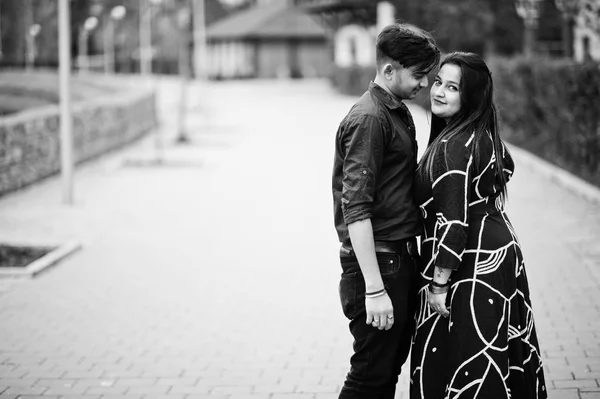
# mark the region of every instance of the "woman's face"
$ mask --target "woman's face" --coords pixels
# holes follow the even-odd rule
[[[461,75],[461,70],[458,66],[450,64],[445,64],[436,76],[430,91],[431,110],[433,114],[448,121],[456,114],[460,111],[461,107],[460,89]]]

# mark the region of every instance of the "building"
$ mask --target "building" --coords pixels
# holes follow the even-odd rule
[[[593,60],[600,61],[600,2],[587,0],[581,10],[575,21],[573,36],[574,52],[574,59],[580,62]]]
[[[308,12],[285,1],[266,2],[228,17],[210,26],[207,31],[208,50],[208,77],[215,79],[248,78],[307,77],[319,77],[328,76],[332,60],[331,50],[328,44],[329,33],[325,26],[318,23]]]
[[[372,67],[375,63],[375,44],[378,33],[386,26],[395,22],[395,7],[387,1],[363,0],[295,0],[297,4],[303,7],[315,15],[320,15],[332,29],[333,57],[335,66],[344,68],[357,66],[364,67]]]

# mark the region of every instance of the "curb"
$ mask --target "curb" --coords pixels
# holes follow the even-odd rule
[[[600,206],[600,188],[599,188],[555,165],[528,151],[510,144],[507,145],[517,164],[517,162],[531,169],[542,176],[574,194],[584,199],[593,205]]]
[[[38,274],[55,265],[60,261],[80,249],[81,249],[81,243],[77,241],[70,241],[56,247],[57,248],[45,255],[24,267],[14,267],[0,268],[0,278],[33,278]],[[26,246],[40,246],[39,242],[34,245],[30,243]],[[10,245],[23,245],[23,243],[16,244],[12,243]],[[44,245],[48,247],[53,245]]]

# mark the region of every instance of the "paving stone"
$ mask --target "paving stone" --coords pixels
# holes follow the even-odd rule
[[[252,394],[244,393],[234,393],[229,396],[229,399],[270,399],[270,395],[268,394],[256,394],[250,393]]]
[[[212,387],[210,393],[213,394],[221,395],[244,394],[252,394],[255,388],[251,385],[246,385],[244,386],[218,386]]]
[[[186,395],[165,394],[166,395],[145,395],[144,394],[143,399],[185,399],[186,397]]]
[[[169,387],[165,386],[153,385],[155,386],[136,386],[128,388],[127,394],[137,394],[150,395],[165,394],[169,391]]]
[[[204,386],[174,386],[169,390],[169,394],[174,394],[195,395],[204,395],[209,393],[211,388]]]
[[[272,399],[314,399],[316,394],[312,393],[299,393],[297,394],[283,393],[272,394]]]
[[[227,395],[218,395],[198,394],[191,394],[186,396],[186,399],[227,399],[230,397]]]
[[[11,386],[3,392],[3,395],[15,394],[22,395],[41,395],[49,389],[45,387],[35,387],[15,386]]]
[[[584,380],[580,379],[578,380],[554,380],[554,385],[556,389],[573,388],[594,388],[598,387],[596,380]]]
[[[548,396],[549,398],[566,399],[580,399],[580,395],[578,390],[576,389],[557,389],[553,390],[549,390],[548,392]]]
[[[299,384],[296,388],[296,393],[336,393],[341,389],[341,385],[307,385]]]
[[[262,399],[334,399],[348,371],[352,344],[346,320],[341,313],[337,291],[340,270],[330,205],[330,170],[335,130],[355,98],[334,94],[324,81],[192,82],[189,88],[191,113],[188,121],[192,142],[188,145],[174,145],[177,130],[176,109],[179,80],[160,77],[157,103],[163,125],[159,132],[164,141],[164,165],[133,167],[125,161],[157,157],[156,137],[151,136],[121,150],[77,166],[75,205],[62,205],[59,175],[0,199],[0,240],[81,240],[83,248],[34,280],[8,284],[0,281],[0,385],[2,398],[18,395],[45,396],[46,390],[65,388],[61,383],[74,381],[83,398]],[[593,244],[600,241],[600,210],[536,172],[520,154],[515,154],[516,172],[509,188],[508,212],[523,247],[537,327],[549,386],[574,387],[551,391],[552,397],[569,399],[596,393],[590,383],[600,378],[600,311],[594,300],[600,295],[600,257],[594,257]],[[411,105],[416,120],[421,151],[426,140],[426,116]],[[408,379],[402,374],[395,399],[408,398]]]
[[[187,378],[159,378],[156,382],[157,385],[176,386],[194,386],[198,384],[199,378],[189,377]]]

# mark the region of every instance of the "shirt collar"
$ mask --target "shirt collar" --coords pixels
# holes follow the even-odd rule
[[[395,109],[400,108],[406,111],[406,105],[402,101],[397,99],[391,95],[384,89],[373,81],[371,81],[369,87],[369,92],[376,96],[379,100],[383,102],[389,109]]]

